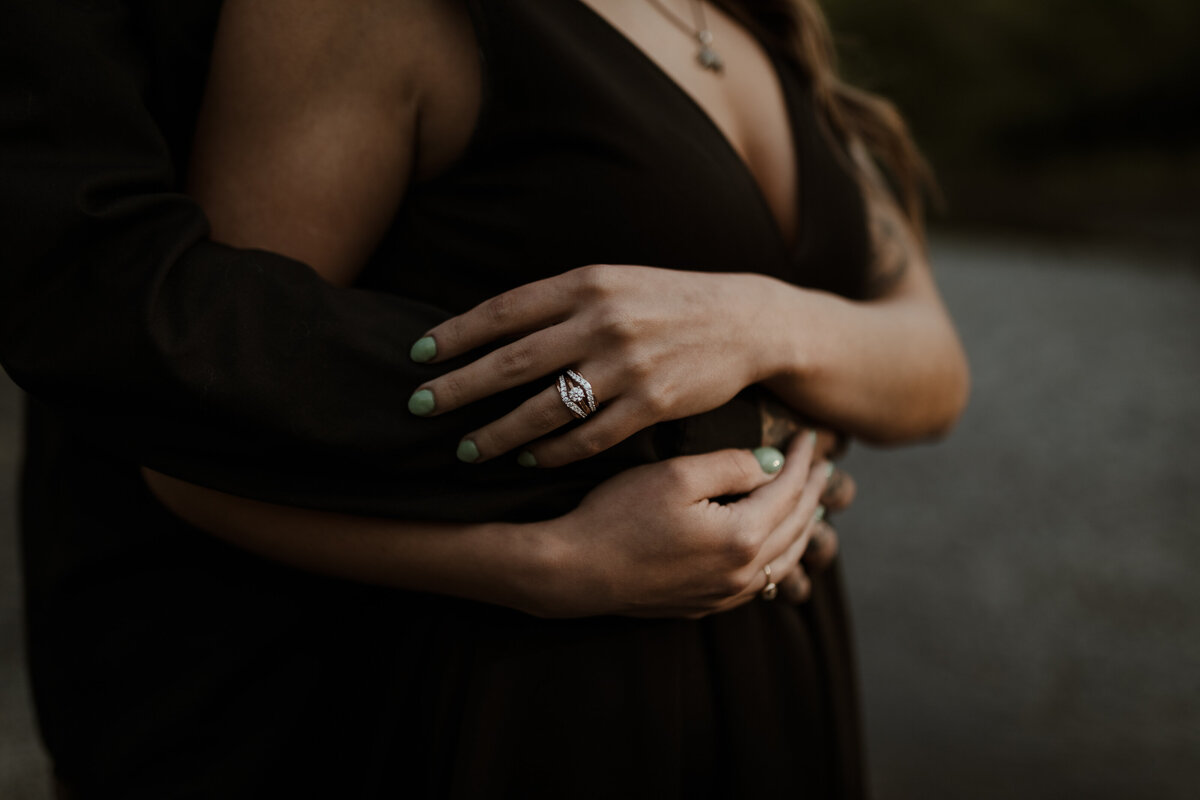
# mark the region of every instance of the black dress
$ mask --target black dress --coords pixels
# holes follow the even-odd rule
[[[627,467],[683,453],[757,445],[761,433],[756,389],[707,414],[649,429],[603,455],[561,470],[524,470],[507,459],[463,466],[452,455],[457,438],[542,387],[523,387],[433,420],[404,419],[403,396],[438,367],[408,364],[403,349],[429,325],[513,286],[589,263],[631,263],[696,270],[761,272],[850,297],[861,295],[868,261],[862,199],[838,146],[822,132],[802,71],[767,42],[785,91],[796,150],[800,198],[797,242],[788,248],[753,176],[703,109],[624,36],[579,0],[470,1],[484,65],[484,108],[466,153],[449,171],[412,188],[359,285],[376,293],[328,290],[292,261],[198,243],[192,206],[171,192],[171,172],[157,172],[152,192],[130,158],[115,201],[102,165],[74,179],[89,186],[99,234],[64,212],[54,217],[102,254],[90,269],[112,271],[121,245],[145,268],[93,279],[114,300],[123,286],[140,314],[113,310],[127,337],[96,327],[97,351],[120,341],[135,348],[119,379],[57,345],[41,367],[36,346],[5,341],[5,365],[30,391],[23,514],[31,664],[41,729],[62,778],[86,797],[736,797],[751,796],[858,797],[864,794],[849,626],[835,570],[818,578],[809,604],[756,603],[699,621],[610,618],[552,622],[481,604],[372,588],[302,574],[243,553],[177,521],[154,501],[137,476],[138,463],[228,491],[300,505],[425,519],[538,519],[563,513],[599,481]],[[183,163],[203,64],[195,32],[210,34],[216,4],[131,5],[129,14],[106,15],[103,3],[54,22],[87,28],[62,40],[104,44],[106,69],[136,78],[106,96],[142,95],[174,164]],[[27,263],[76,263],[29,244]],[[153,246],[132,243],[145,220],[175,220],[151,230]],[[377,342],[389,321],[404,334],[389,352]],[[96,390],[89,403],[71,396],[70,381]],[[104,318],[68,291],[89,324]],[[112,145],[90,140],[89,155]]]

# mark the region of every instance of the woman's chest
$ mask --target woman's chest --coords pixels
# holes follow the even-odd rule
[[[772,59],[755,36],[717,7],[674,0],[639,0],[631,3],[612,0],[558,0],[558,4],[574,7],[553,12],[575,19],[578,35],[616,60],[630,61],[647,74],[628,88],[633,93],[647,77],[661,89],[691,103],[695,115],[711,135],[725,140],[731,157],[737,158],[756,185],[787,243],[796,237],[797,189],[795,147],[787,100]],[[460,3],[437,3],[425,13],[436,17],[427,28],[439,37],[434,49],[443,56],[425,66],[423,102],[415,173],[419,181],[434,178],[461,157],[479,120],[488,65],[480,60],[486,32],[477,30],[468,7]]]
[[[829,251],[841,251],[843,272],[854,269],[853,242],[862,241],[861,196],[818,132],[812,104],[795,74],[787,73],[740,27],[734,34],[723,28],[727,74],[720,78],[695,64],[695,43],[677,31],[636,29],[636,19],[634,33],[667,43],[668,56],[647,50],[582,0],[492,2],[469,0],[463,21],[478,49],[472,54],[460,44],[446,49],[462,57],[445,68],[443,114],[427,114],[424,139],[461,143],[437,173],[415,181],[363,283],[416,293],[432,301],[468,305],[506,288],[589,263],[634,263],[696,270],[764,272],[798,283],[825,284],[811,267]],[[730,96],[733,57],[747,62],[743,75],[760,94],[740,89]],[[475,80],[475,90],[456,91],[450,84]],[[833,217],[841,234],[822,221]]]

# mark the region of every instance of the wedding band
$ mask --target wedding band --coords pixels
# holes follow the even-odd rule
[[[568,368],[564,373],[559,375],[557,379],[557,387],[563,403],[575,416],[581,419],[596,411],[597,405],[591,384],[577,372]]]
[[[777,595],[778,589],[777,585],[772,579],[772,572],[769,564],[764,566],[763,570],[766,576],[767,582],[766,586],[760,591],[760,597],[766,601],[772,601]]]

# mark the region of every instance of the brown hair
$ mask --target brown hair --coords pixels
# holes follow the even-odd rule
[[[834,134],[843,142],[860,141],[867,151],[885,170],[895,185],[905,212],[919,235],[923,239],[923,197],[925,190],[937,194],[931,171],[914,143],[903,118],[892,103],[883,98],[845,83],[838,75],[834,45],[826,20],[815,0],[714,0],[728,13],[777,43],[801,68],[809,79],[819,112]]]

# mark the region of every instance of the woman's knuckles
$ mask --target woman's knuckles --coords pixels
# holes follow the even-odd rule
[[[746,494],[773,480],[775,476],[765,472],[757,458],[749,450],[727,449],[708,454],[703,458],[711,460],[707,471],[698,477],[704,480],[701,486],[704,494],[709,497]],[[755,522],[744,514],[744,506],[736,503],[720,507],[726,511],[728,523],[737,530]]]
[[[501,349],[497,355],[495,363],[495,368],[500,377],[507,383],[520,380],[526,377],[535,361],[535,355],[529,345],[520,342],[516,342]]]
[[[749,576],[742,570],[724,573],[714,584],[714,597],[710,602],[714,608],[719,606],[730,598],[738,596],[745,591],[749,581]]]
[[[696,481],[705,474],[698,467],[694,460],[689,458],[672,458],[649,467],[655,471],[654,481],[659,494],[666,496],[685,496],[690,498],[697,486]]]
[[[745,568],[757,558],[763,543],[764,537],[757,531],[751,528],[742,528],[729,537],[725,545],[723,554],[728,564],[735,569]]]
[[[668,417],[673,405],[672,397],[666,389],[661,387],[649,387],[638,393],[638,404],[645,416],[652,421],[660,421]]]
[[[632,311],[614,299],[598,303],[594,310],[594,333],[598,335],[607,347],[626,347],[638,341],[642,334],[641,326]]]
[[[779,585],[784,597],[788,602],[797,603],[806,601],[811,594],[811,582],[802,570],[796,570],[788,575]]]
[[[511,292],[504,292],[489,299],[479,307],[483,320],[490,330],[507,330],[518,310],[517,296]]]
[[[463,380],[461,375],[456,372],[452,372],[442,376],[438,380],[427,387],[434,395],[436,404],[434,413],[440,414],[463,405],[467,400],[467,387]]]
[[[576,291],[584,302],[595,301],[610,297],[618,291],[623,276],[619,275],[619,270],[612,265],[602,264],[595,264],[577,268],[571,272]]]
[[[632,384],[648,384],[650,379],[659,371],[658,362],[643,351],[633,348],[627,348],[624,354],[624,371],[628,380]]]
[[[564,406],[558,396],[554,394],[543,401],[530,404],[529,412],[530,416],[529,423],[535,436],[539,436],[557,429],[567,421],[563,417]]]
[[[837,469],[831,477],[824,490],[822,501],[825,506],[831,510],[843,510],[851,505],[856,495],[856,484],[852,476],[843,470]]]
[[[551,450],[551,458],[557,463],[566,463],[563,459],[578,460],[592,457],[610,447],[606,437],[592,429],[594,427],[585,425],[572,432],[565,443],[563,457],[559,458],[557,453]]]
[[[839,540],[835,529],[826,522],[822,521],[815,524],[808,550],[807,549],[804,558],[805,562],[815,569],[822,569],[830,564],[837,556],[839,549]]]

